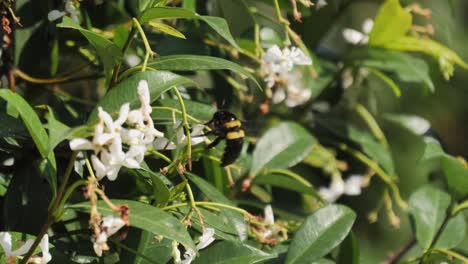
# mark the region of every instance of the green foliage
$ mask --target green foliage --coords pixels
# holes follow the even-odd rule
[[[449,83],[445,82],[455,74],[455,65],[466,71],[465,33],[458,11],[468,7],[461,1],[325,1],[259,0],[156,1],[152,0],[64,1],[2,1],[3,40],[0,72],[4,89],[0,89],[0,188],[2,228],[13,235],[13,250],[28,238],[38,242],[17,256],[8,251],[2,239],[0,262],[38,262],[46,246],[51,249],[52,263],[221,263],[312,264],[403,263],[468,263],[467,249],[468,169],[465,145],[462,116],[466,113],[463,71]],[[38,244],[47,233],[51,245]],[[368,18],[359,30],[354,29],[367,17],[375,17],[373,24]]]

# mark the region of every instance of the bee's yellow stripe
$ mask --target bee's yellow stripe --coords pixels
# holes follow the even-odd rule
[[[224,124],[225,127],[228,128],[232,128],[239,127],[241,126],[241,122],[238,120],[232,120],[234,121],[230,121]]]
[[[242,138],[246,135],[245,134],[243,130],[240,130],[236,132],[228,132],[226,136],[226,139],[231,140],[235,139]]]

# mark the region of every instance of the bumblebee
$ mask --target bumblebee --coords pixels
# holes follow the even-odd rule
[[[212,135],[218,136],[210,144],[205,147],[208,149],[212,148],[218,145],[224,138],[226,141],[226,145],[221,162],[221,166],[226,166],[233,163],[239,156],[243,145],[245,134],[240,120],[238,120],[236,116],[228,111],[220,110],[215,113],[210,121],[204,124],[212,129],[204,135],[214,134]]]

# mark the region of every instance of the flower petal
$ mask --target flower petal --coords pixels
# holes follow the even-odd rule
[[[47,16],[48,20],[51,21],[51,22],[56,20],[66,15],[66,13],[62,11],[57,10],[53,10],[49,12]]]
[[[89,150],[93,149],[93,145],[92,142],[86,139],[82,138],[75,138],[70,141],[69,144],[70,149],[75,151],[78,150]]]
[[[197,245],[197,249],[199,249],[200,250],[205,248],[211,244],[215,239],[214,237],[215,231],[213,228],[206,228],[203,233],[201,237],[200,235],[199,242]]]
[[[365,39],[366,36],[362,33],[356,30],[348,28],[345,28],[342,33],[344,38],[347,42],[355,45],[358,44]]]
[[[273,210],[271,206],[272,205],[266,205],[264,209],[264,223],[268,224],[273,225],[275,221],[274,218]]]

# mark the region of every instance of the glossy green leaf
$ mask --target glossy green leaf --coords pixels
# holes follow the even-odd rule
[[[201,16],[192,11],[179,8],[163,7],[154,7],[146,10],[141,16],[139,20],[142,24],[154,19],[182,18],[187,19],[198,19],[203,21],[206,23],[215,31],[226,40],[233,46],[238,49],[240,49],[232,36],[227,23],[224,19],[219,17],[205,16]]]
[[[251,246],[239,242],[231,241],[222,241],[208,247],[200,252],[200,256],[194,260],[193,264],[206,264],[210,263],[227,264],[247,264],[260,263],[263,261],[274,258],[276,256],[264,252]]]
[[[307,186],[300,182],[292,178],[282,174],[270,173],[266,173],[268,174],[263,174],[259,175],[254,179],[253,184],[264,184],[273,186],[290,190],[305,194],[311,195],[315,197],[320,197],[316,191],[313,186]]]
[[[225,197],[222,193],[209,183],[203,179],[191,173],[187,173],[189,180],[195,184],[208,199],[214,202],[218,202],[232,206],[235,206],[235,204]],[[231,225],[235,228],[238,235],[241,240],[245,240],[247,233],[247,228],[246,224],[244,220],[244,216],[241,214],[228,209],[223,209],[222,212],[228,218],[231,223]]]
[[[441,164],[449,189],[453,191],[456,197],[463,197],[468,195],[468,169],[465,164],[458,160],[454,157],[447,155],[443,155],[441,158]]]
[[[124,204],[129,205],[130,215],[130,225],[137,228],[142,229],[147,231],[181,243],[186,247],[196,250],[196,248],[190,236],[184,226],[176,218],[164,211],[156,207],[136,201],[128,200],[111,200],[115,205]],[[98,209],[101,214],[106,215],[110,215],[114,213],[112,209],[110,209],[104,201],[98,201]],[[89,211],[90,207],[90,202],[85,202],[72,205],[69,207],[78,210]]]
[[[155,100],[163,93],[172,87],[182,85],[196,85],[193,81],[185,77],[180,76],[170,72],[162,71],[148,71],[146,72],[139,72],[124,80],[112,88],[99,102],[93,110],[89,118],[88,123],[93,123],[97,118],[98,107],[102,107],[106,111],[110,113],[114,113],[118,112],[121,106],[125,103],[129,102],[132,108],[135,108],[140,106],[137,90],[138,84],[140,80],[147,80],[152,103]]]
[[[146,231],[142,231],[140,240],[138,244],[138,252],[146,258],[140,257],[135,258],[135,262],[132,264],[151,264],[158,263],[163,264],[168,262],[172,257],[171,253],[172,251],[172,241],[168,239],[164,239],[160,241],[156,239],[154,234]]]
[[[324,256],[343,241],[350,231],[356,217],[356,215],[350,208],[340,205],[328,205],[321,208],[308,217],[296,233],[291,243],[285,263],[288,264],[310,263]]]
[[[192,55],[187,54],[178,55],[162,56],[151,61],[148,66],[159,70],[182,71],[210,70],[229,70],[247,77],[256,83],[260,88],[260,86],[255,77],[251,73],[241,66],[233,62],[223,59],[215,57],[208,56]]]
[[[451,199],[448,194],[431,186],[424,186],[411,195],[409,201],[409,211],[414,220],[416,237],[418,244],[425,249],[429,247],[433,239],[441,225],[446,215],[446,212],[450,204]]]
[[[341,245],[337,260],[337,264],[359,264],[360,262],[359,256],[360,258],[359,243],[356,235],[352,232],[351,231]]]
[[[41,167],[44,168],[43,172],[46,172],[48,181],[52,190],[53,195],[55,196],[57,187],[56,170],[57,167],[54,153],[49,151],[49,138],[44,127],[35,111],[23,97],[7,89],[0,89],[0,97],[7,101],[9,109],[12,109],[18,113],[27,129],[39,152],[44,160]]]
[[[152,190],[152,196],[155,200],[154,204],[158,207],[162,207],[166,206],[169,201],[170,197],[170,193],[169,189],[166,184],[163,177],[160,173],[156,173],[149,170],[139,169],[141,170],[133,170],[133,171],[137,177],[143,177],[147,179],[148,179],[151,184]]]
[[[114,43],[104,38],[98,34],[83,28],[69,17],[64,16],[62,22],[56,26],[58,27],[65,28],[71,28],[77,30],[84,35],[91,45],[96,49],[97,53],[100,58],[102,62],[107,76],[109,77],[113,67],[117,64],[121,62],[122,58],[122,53],[118,46]]]
[[[383,45],[395,39],[403,36],[407,33],[410,28],[412,24],[412,18],[411,14],[403,9],[400,4],[400,0],[386,0],[379,10],[376,16],[373,28],[369,35],[369,44],[372,46],[378,46]]]
[[[466,222],[464,214],[459,214],[449,220],[442,234],[436,244],[436,247],[450,249],[458,246],[464,239],[466,235]]]
[[[176,29],[166,24],[152,21],[151,22],[150,20],[149,25],[158,30],[166,34],[179,38],[186,39],[185,35]]]
[[[264,168],[272,168],[281,169],[293,166],[302,161],[311,150],[316,143],[316,139],[306,130],[298,124],[291,122],[283,122],[267,131],[258,141],[255,149],[253,153],[252,166],[251,165],[250,175],[255,175]]]
[[[366,52],[366,58],[361,61],[363,66],[375,68],[384,71],[389,71],[395,73],[399,80],[406,82],[423,82],[433,93],[435,87],[430,77],[429,67],[424,60],[399,52],[395,52],[378,49],[371,49]]]

